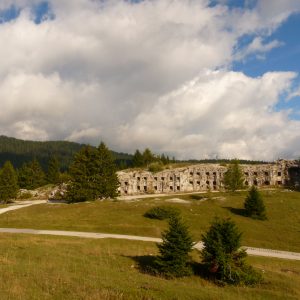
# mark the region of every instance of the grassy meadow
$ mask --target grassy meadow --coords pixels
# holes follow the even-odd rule
[[[0,283],[1,299],[39,300],[56,299],[81,299],[90,300],[100,299],[176,299],[180,300],[189,299],[251,299],[255,300],[264,299],[300,299],[300,261],[293,261],[267,258],[249,257],[248,261],[255,267],[263,271],[265,279],[263,283],[255,287],[234,287],[230,286],[220,287],[196,275],[187,278],[168,280],[141,273],[138,267],[140,261],[158,252],[154,243],[116,240],[99,240],[59,237],[0,234]],[[199,253],[195,250],[193,254],[195,260],[199,260]]]
[[[0,215],[0,227],[47,229],[83,231],[126,234],[156,237],[160,237],[161,233],[167,226],[166,221],[153,220],[145,218],[143,214],[151,207],[159,205],[167,205],[179,208],[190,229],[195,241],[201,240],[201,236],[207,229],[215,216],[232,218],[238,225],[243,234],[243,245],[248,246],[259,247],[300,252],[300,193],[283,190],[267,190],[262,192],[267,209],[268,221],[253,220],[242,215],[243,203],[247,192],[241,192],[233,194],[227,193],[216,193],[192,195],[173,195],[166,197],[143,199],[136,201],[109,201],[72,204],[45,204],[32,206]],[[186,203],[172,203],[166,202],[173,198],[179,198],[189,201]]]

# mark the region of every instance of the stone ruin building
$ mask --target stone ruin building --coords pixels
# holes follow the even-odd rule
[[[223,190],[224,188],[223,182],[224,174],[227,170],[227,167],[219,164],[199,164],[186,167],[167,169],[157,173],[153,173],[143,170],[127,170],[118,172],[120,184],[119,190],[121,195],[130,195],[164,193],[189,192]],[[239,165],[244,173],[244,182],[245,186],[250,186],[254,185],[259,187],[276,186],[284,186],[293,185],[299,188],[300,182],[300,171],[299,164],[295,161],[279,160],[273,163],[249,165]]]

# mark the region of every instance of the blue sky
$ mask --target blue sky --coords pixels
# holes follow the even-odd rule
[[[0,54],[4,58],[0,72],[0,133],[26,139],[63,139],[96,144],[103,138],[113,149],[130,152],[148,147],[159,153],[164,152],[180,158],[236,157],[254,159],[294,158],[300,156],[300,36],[300,0],[244,0],[175,0],[127,1],[51,0],[47,1],[29,0],[8,0],[0,4],[0,39],[2,43]]]

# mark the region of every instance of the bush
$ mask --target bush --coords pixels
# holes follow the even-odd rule
[[[176,215],[179,215],[180,211],[176,208],[167,206],[157,206],[148,210],[144,215],[146,217],[152,219],[164,220]]]
[[[245,260],[247,253],[243,250],[240,249],[241,245],[241,239],[242,233],[240,233],[235,223],[229,219],[223,220],[216,218],[206,234],[202,236],[204,244],[204,248],[202,251],[202,257],[205,268],[208,275],[221,284],[235,284],[252,285],[258,283],[262,280],[261,274],[248,265]]]
[[[179,215],[173,215],[169,220],[169,229],[162,234],[162,238],[163,242],[157,245],[159,250],[160,254],[154,261],[153,267],[153,272],[157,274],[161,275],[167,278],[180,277],[185,276],[192,275],[192,271],[189,254],[192,250],[194,243],[186,225],[182,221]]]
[[[254,219],[266,220],[267,219],[265,206],[261,195],[255,186],[252,186],[245,200],[244,205],[246,215]]]
[[[153,173],[159,172],[163,170],[164,168],[162,163],[158,162],[153,162],[155,163],[151,163],[148,168],[149,171]]]

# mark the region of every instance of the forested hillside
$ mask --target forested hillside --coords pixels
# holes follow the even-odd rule
[[[56,156],[60,164],[62,170],[66,170],[73,158],[74,154],[80,150],[84,145],[73,142],[63,141],[48,141],[44,142],[36,141],[27,141],[9,137],[4,136],[0,136],[0,168],[8,159],[12,163],[15,168],[21,167],[24,162],[28,162],[35,158],[39,161],[44,170],[46,170],[49,159],[52,156]],[[129,165],[132,159],[132,156],[127,154],[122,153],[112,152],[118,164]]]

